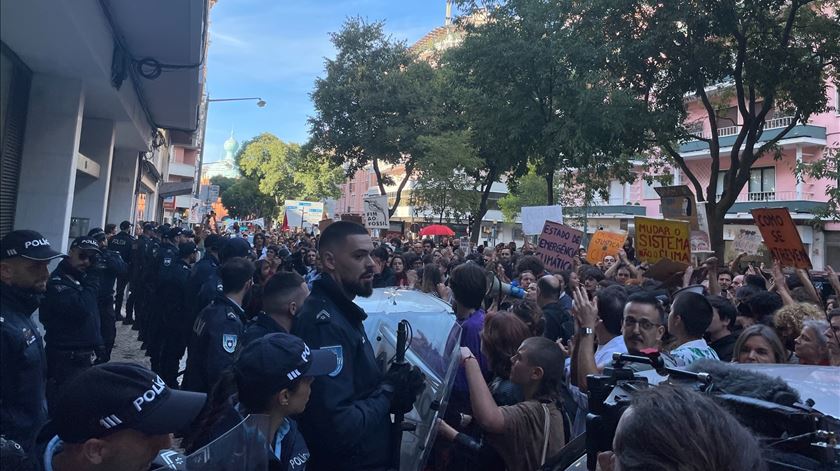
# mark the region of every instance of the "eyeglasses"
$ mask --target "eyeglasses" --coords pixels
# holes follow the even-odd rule
[[[624,317],[624,326],[632,329],[638,324],[642,330],[650,330],[661,325],[657,323],[653,323],[646,319],[638,320],[632,317]]]

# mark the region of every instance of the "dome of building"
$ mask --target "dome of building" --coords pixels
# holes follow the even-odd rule
[[[226,153],[233,154],[237,151],[238,147],[238,142],[234,137],[232,132],[230,136],[224,143],[223,147]]]

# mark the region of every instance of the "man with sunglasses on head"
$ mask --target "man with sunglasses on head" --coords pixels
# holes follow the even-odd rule
[[[96,264],[101,253],[98,242],[93,237],[81,236],[72,242],[68,256],[60,262],[57,268],[53,271],[47,284],[46,296],[40,307],[40,319],[45,329],[45,335],[47,367],[47,400],[52,406],[64,384],[82,372],[91,367],[94,354],[103,344],[98,306],[99,278],[95,276],[88,276],[87,272]]]

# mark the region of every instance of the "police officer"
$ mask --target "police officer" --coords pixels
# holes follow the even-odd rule
[[[253,283],[254,264],[243,257],[233,257],[222,265],[219,273],[224,291],[211,304],[201,311],[193,326],[187,362],[187,368],[183,384],[184,389],[201,392],[208,392],[216,383],[224,370],[232,365],[242,333],[245,313],[242,307],[246,295]]]
[[[49,261],[62,255],[51,248],[49,241],[36,231],[19,230],[8,233],[0,242],[0,379],[0,434],[19,443],[27,452],[32,449],[37,432],[47,419],[46,395],[46,361],[41,336],[31,314],[39,308],[41,294],[45,293],[49,276],[48,265]]]
[[[324,273],[313,282],[313,288],[296,319],[292,332],[312,347],[334,351],[338,359],[337,368],[327,376],[317,378],[312,385],[310,405],[300,418],[301,429],[311,451],[310,470],[382,469],[394,466],[391,438],[392,425],[389,416],[390,412],[406,413],[410,411],[417,394],[423,389],[423,375],[415,368],[390,368],[386,375],[381,372],[362,323],[366,313],[352,301],[355,296],[371,296],[375,264],[370,254],[374,248],[370,236],[361,225],[340,220],[328,226],[322,233],[319,247]]]
[[[271,333],[289,333],[292,329],[295,316],[309,294],[309,290],[304,279],[297,272],[279,272],[271,277],[265,284],[262,291],[262,304],[263,310],[250,319],[244,331],[242,343],[246,345],[255,340]]]
[[[201,287],[196,298],[196,302],[195,307],[200,311],[211,303],[215,299],[222,294],[222,282],[218,269],[215,273],[211,274]],[[226,239],[220,253],[220,262],[223,264],[234,258],[247,258],[250,251],[250,244],[244,238],[235,237]],[[243,305],[249,304],[247,299]]]
[[[132,259],[132,249],[134,242],[134,237],[130,234],[131,224],[129,221],[125,220],[119,224],[120,232],[109,239],[108,244],[109,249],[119,253],[122,259],[129,267],[128,272],[122,275],[118,275],[117,280],[115,303],[116,320],[120,321],[126,319],[122,313],[124,297],[132,269],[131,265]]]
[[[155,270],[153,274],[153,291],[155,295],[150,298],[150,306],[147,317],[147,330],[144,338],[147,344],[147,354],[152,362],[153,371],[159,371],[159,362],[163,347],[164,312],[167,308],[167,298],[159,295],[162,285],[160,277],[161,273],[172,266],[179,259],[179,250],[178,246],[182,241],[183,228],[178,227],[169,227],[162,235],[162,239],[155,262]]]
[[[186,290],[187,305],[193,320],[197,317],[198,314],[204,306],[198,306],[198,296],[202,286],[211,276],[216,276],[219,265],[220,252],[224,244],[224,238],[216,234],[209,234],[204,241],[204,253],[201,258],[193,267],[188,280]]]
[[[98,308],[99,278],[95,276],[87,276],[87,271],[96,264],[101,252],[95,239],[85,236],[80,236],[73,241],[70,247],[69,256],[61,261],[50,277],[45,298],[40,308],[40,319],[45,329],[45,334],[48,384],[47,397],[50,404],[54,402],[63,385],[68,381],[91,366],[94,352],[103,346]]]
[[[159,277],[159,288],[157,294],[163,301],[162,308],[162,319],[161,344],[159,358],[152,356],[152,369],[159,373],[164,380],[173,387],[177,386],[177,376],[180,360],[184,354],[191,335],[192,320],[186,308],[186,299],[185,294],[187,281],[198,254],[198,250],[193,242],[184,242],[179,245],[178,259],[174,263],[162,268]]]
[[[143,292],[142,269],[143,257],[148,245],[151,241],[154,227],[151,223],[144,223],[142,232],[139,237],[133,241],[131,252],[129,282],[129,294],[126,304],[124,325],[132,325],[132,330],[139,330],[139,322],[135,322],[136,313],[138,309],[139,304],[143,302]]]
[[[142,343],[141,348],[147,349],[147,335],[151,313],[154,307],[153,300],[153,294],[156,287],[158,266],[159,261],[158,256],[161,245],[161,237],[168,229],[165,225],[155,227],[150,240],[145,249],[143,256],[141,265],[144,301],[140,304],[141,312],[140,310],[141,318],[139,321],[139,333],[138,338]]]
[[[119,253],[108,249],[108,242],[106,233],[102,229],[96,228],[89,231],[89,236],[96,240],[102,253],[97,259],[97,263],[89,270],[89,276],[99,276],[99,287],[98,306],[103,347],[96,352],[96,363],[104,363],[110,360],[110,356],[114,345],[116,334],[116,319],[114,307],[114,286],[117,278],[127,273],[128,267]]]

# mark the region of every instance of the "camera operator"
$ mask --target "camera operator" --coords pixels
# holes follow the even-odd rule
[[[374,247],[367,230],[353,222],[339,221],[328,226],[321,234],[319,249],[324,272],[313,284],[312,291],[304,303],[293,327],[293,333],[312,347],[334,352],[338,360],[336,369],[313,382],[309,408],[300,417],[301,430],[311,451],[310,467],[315,470],[378,469],[392,466],[392,426],[388,412],[405,413],[411,410],[414,400],[424,386],[424,376],[415,368],[393,366],[383,376],[362,324],[367,314],[352,301],[355,296],[369,297],[373,291],[374,262],[371,256]]]
[[[712,306],[704,296],[695,292],[684,291],[675,297],[668,319],[668,332],[675,337],[675,348],[671,351],[671,355],[682,361],[682,365],[686,366],[701,358],[719,359],[716,353],[706,342],[702,337],[711,323],[714,314]]]
[[[669,385],[660,386],[638,391],[632,397],[631,405],[620,417],[613,442],[613,452],[599,453],[597,471],[647,471],[670,470],[691,471],[763,471],[767,469],[759,444],[753,434],[725,410],[710,398],[682,387]]]

